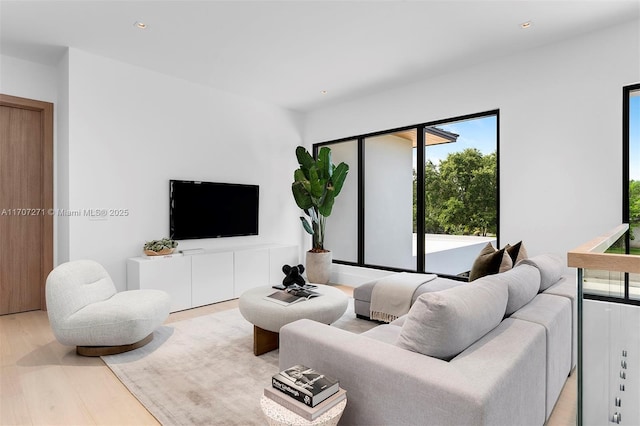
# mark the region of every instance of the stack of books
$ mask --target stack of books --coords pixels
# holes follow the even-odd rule
[[[264,395],[279,404],[309,421],[313,421],[346,398],[346,391],[340,388],[338,381],[303,365],[296,365],[280,372],[272,377],[272,388],[264,388]]]

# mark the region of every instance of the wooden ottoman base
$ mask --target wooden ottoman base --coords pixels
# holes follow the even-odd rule
[[[256,356],[266,353],[279,348],[279,333],[266,330],[254,325],[254,345],[253,349]]]

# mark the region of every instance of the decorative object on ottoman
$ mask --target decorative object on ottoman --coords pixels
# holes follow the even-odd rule
[[[77,346],[77,354],[87,356],[95,356],[110,355],[128,351],[143,346],[152,340],[154,330],[164,322],[169,315],[170,299],[166,292],[158,290],[137,290],[118,292],[107,271],[97,262],[90,260],[77,260],[59,265],[49,275],[46,282],[46,298],[50,325],[57,340],[62,344]]]
[[[146,255],[151,256],[158,256],[171,254],[178,245],[176,241],[168,238],[164,238],[160,240],[155,240],[149,241],[144,244],[143,250]]]
[[[300,167],[294,173],[294,181],[292,185],[292,192],[296,203],[310,219],[311,223],[303,216],[299,217],[303,227],[313,238],[312,249],[307,252],[306,267],[308,280],[315,283],[326,284],[330,279],[331,251],[324,249],[325,226],[326,218],[330,216],[335,199],[339,195],[350,167],[343,162],[335,166],[331,159],[331,150],[327,147],[321,147],[316,161],[303,146],[297,146],[296,151],[296,156]],[[315,257],[321,257],[321,260],[314,260]]]
[[[300,264],[296,266],[283,265],[282,270],[285,276],[282,283],[284,287],[288,287],[294,284],[301,286],[305,286],[305,281],[303,276],[301,275],[305,270],[303,265]]]

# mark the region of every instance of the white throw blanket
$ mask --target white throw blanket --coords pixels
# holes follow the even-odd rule
[[[415,291],[419,286],[436,278],[438,275],[430,274],[422,274],[402,272],[385,277],[379,280],[374,287],[372,291],[370,307],[370,319],[386,322],[390,322],[409,312],[413,295]]]

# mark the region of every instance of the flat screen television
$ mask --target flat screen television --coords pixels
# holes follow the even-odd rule
[[[170,180],[170,237],[177,240],[211,238],[258,235],[259,207],[259,185],[238,184],[177,180]]]

